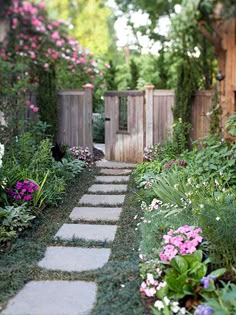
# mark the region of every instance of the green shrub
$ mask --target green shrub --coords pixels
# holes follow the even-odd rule
[[[0,242],[5,242],[14,239],[17,235],[20,232],[24,229],[30,226],[30,222],[36,217],[31,214],[31,210],[26,207],[26,204],[23,204],[19,206],[7,206],[4,208],[0,208]]]
[[[103,115],[102,114],[98,114],[96,115],[100,115],[95,118],[94,116],[93,123],[93,141],[96,143],[104,143],[105,141],[105,120]]]
[[[139,188],[140,187],[144,187],[147,183],[151,182],[149,183],[155,182],[156,176],[158,174],[162,171],[162,164],[158,161],[154,161],[152,162],[146,162],[138,164],[134,171],[135,181]]]

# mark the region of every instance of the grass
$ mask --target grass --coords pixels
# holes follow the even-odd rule
[[[53,237],[63,223],[68,222],[68,218],[73,208],[78,205],[78,201],[83,194],[87,193],[88,188],[91,186],[94,176],[93,172],[89,173],[85,170],[78,179],[75,180],[64,197],[63,202],[58,208],[47,208],[39,220],[35,221],[33,228],[22,234],[2,256],[0,259],[0,307],[5,307],[8,299],[12,297],[28,282],[32,280],[75,280],[94,281],[98,284],[97,302],[91,315],[143,315],[148,314],[139,293],[140,280],[139,275],[139,265],[138,250],[140,242],[140,235],[136,228],[142,214],[135,192],[137,192],[132,178],[129,184],[129,191],[126,196],[115,239],[113,243],[103,242],[89,242],[82,240],[67,241],[53,240]],[[111,256],[108,263],[102,268],[94,271],[84,272],[72,272],[52,271],[39,268],[36,263],[43,258],[47,246],[69,246],[92,247],[106,248],[111,247]],[[91,224],[100,224],[105,222],[97,221]]]

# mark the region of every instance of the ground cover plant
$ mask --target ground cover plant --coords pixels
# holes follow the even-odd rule
[[[228,143],[212,137],[201,140],[192,151],[186,151],[169,159],[169,150],[165,154],[164,146],[159,145],[144,151],[145,157],[151,153],[150,166],[138,165],[134,173],[136,182],[141,188],[137,195],[144,213],[143,218],[138,224],[142,237],[140,248],[140,275],[143,280],[140,287],[141,294],[150,306],[151,314],[233,314],[235,305],[226,300],[236,295],[234,283],[236,279],[235,261],[236,235],[234,222],[236,201],[235,186],[236,165],[235,152],[236,148],[234,142]],[[153,167],[152,178],[148,181],[149,172]],[[145,186],[140,184],[145,182]]]

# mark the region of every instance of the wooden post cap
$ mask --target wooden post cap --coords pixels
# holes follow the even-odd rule
[[[89,88],[93,89],[94,87],[94,85],[89,83],[88,83],[84,85],[83,84],[83,88]]]
[[[146,85],[144,86],[146,90],[147,89],[154,89],[155,86],[151,84]]]

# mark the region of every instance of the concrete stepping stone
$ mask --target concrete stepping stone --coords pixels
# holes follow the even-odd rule
[[[88,315],[91,313],[93,306],[96,301],[96,295],[97,289],[96,284],[92,282],[72,281],[32,281],[25,285],[25,286],[14,298],[10,300],[6,309],[0,314],[5,315]]]
[[[111,206],[122,205],[125,199],[125,195],[88,195],[86,194],[80,199],[79,204],[79,205],[83,205],[87,204],[95,206],[104,205]]]
[[[125,182],[126,184],[129,180],[130,176],[96,176],[95,181],[98,183],[120,183]]]
[[[97,167],[108,168],[133,168],[137,165],[136,164],[130,163],[119,162],[103,160],[101,161],[99,161],[96,163]]]
[[[63,225],[59,230],[55,236],[55,238],[58,238],[62,240],[72,241],[78,239],[83,239],[87,241],[106,241],[111,242],[114,240],[117,227],[116,225],[101,225],[79,224],[63,224]]]
[[[105,168],[100,170],[100,174],[109,175],[126,175],[131,173],[133,171],[129,169],[107,169]]]
[[[96,207],[75,207],[70,215],[70,219],[73,221],[85,220],[86,221],[99,221],[97,220],[106,221],[118,221],[122,210],[122,208],[110,208],[100,207],[102,208]]]
[[[94,184],[96,185],[92,185],[88,190],[88,192],[96,193],[100,192],[105,193],[117,192],[118,193],[127,192],[127,185],[109,184]]]
[[[104,248],[88,248],[66,247],[48,247],[46,251],[45,256],[38,264],[40,267],[51,270],[56,270],[72,272],[79,272],[93,270],[103,267],[108,261],[110,254],[110,249]]]

